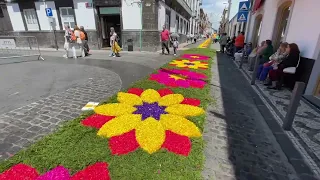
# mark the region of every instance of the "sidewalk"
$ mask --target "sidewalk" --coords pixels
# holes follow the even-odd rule
[[[291,97],[291,93],[288,89],[284,89],[280,91],[272,90],[267,89],[263,84],[257,80],[255,85],[252,87],[262,100],[267,108],[263,111],[270,111],[276,121],[276,123],[269,121],[267,122],[269,126],[278,126],[281,128],[273,132],[276,136],[278,141],[282,138],[288,138],[294,144],[293,148],[297,149],[302,156],[304,161],[308,164],[315,175],[320,177],[320,130],[320,111],[315,107],[303,99],[300,101],[300,105],[297,111],[294,121],[292,130],[289,132],[282,132],[282,128],[283,120],[286,114],[287,110]],[[242,67],[241,71],[250,84],[252,72],[248,70],[248,64],[244,63]],[[295,162],[299,159],[291,159],[290,162],[299,165],[299,163]],[[282,149],[286,148],[289,152],[291,149],[283,144]],[[238,66],[241,62],[233,62]],[[229,58],[225,61],[231,61]],[[300,167],[303,169],[307,167]]]
[[[207,120],[204,137],[206,144],[205,152],[206,160],[205,168],[203,172],[203,176],[205,180],[286,180],[294,180],[310,178],[310,175],[300,175],[292,166],[270,129],[266,123],[267,119],[259,110],[257,103],[262,104],[262,102],[257,101],[258,97],[248,83],[244,83],[245,79],[241,74],[241,72],[236,70],[236,66],[225,56],[221,56],[218,52],[212,67],[211,94],[216,101],[208,107],[207,114]]]

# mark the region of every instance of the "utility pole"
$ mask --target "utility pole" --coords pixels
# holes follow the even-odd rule
[[[231,1],[233,0],[228,0],[228,5],[227,20],[227,25],[225,29],[225,31],[230,37],[229,30],[229,19],[231,8],[232,2]]]

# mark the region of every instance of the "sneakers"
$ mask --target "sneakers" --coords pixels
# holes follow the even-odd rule
[[[174,56],[177,56],[175,53]]]

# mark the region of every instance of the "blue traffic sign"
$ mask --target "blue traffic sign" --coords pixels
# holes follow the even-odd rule
[[[46,14],[48,17],[52,17],[53,15],[52,10],[53,9],[49,8],[44,9],[46,10]]]
[[[243,11],[245,12],[238,12],[237,18],[237,22],[247,22],[248,18],[248,13],[250,12],[246,11],[248,12]]]
[[[242,1],[244,2],[240,2],[239,5],[239,10],[237,11],[241,12],[245,11],[249,11],[250,5],[250,1]]]

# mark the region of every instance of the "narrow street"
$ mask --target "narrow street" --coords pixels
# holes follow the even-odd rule
[[[289,162],[286,155],[281,148],[278,141],[274,136],[266,121],[270,121],[271,116],[266,116],[267,113],[261,113],[258,106],[264,106],[259,97],[253,90],[245,78],[229,57],[223,54],[217,53],[212,69],[213,77],[212,75],[211,93],[216,101],[207,109],[207,124],[204,137],[207,142],[207,146],[205,151],[206,159],[205,171],[203,173],[205,180],[217,179],[230,180],[258,180],[262,179],[269,180],[279,180],[316,179],[310,174],[297,174],[295,170]],[[218,50],[218,43],[212,46]]]

